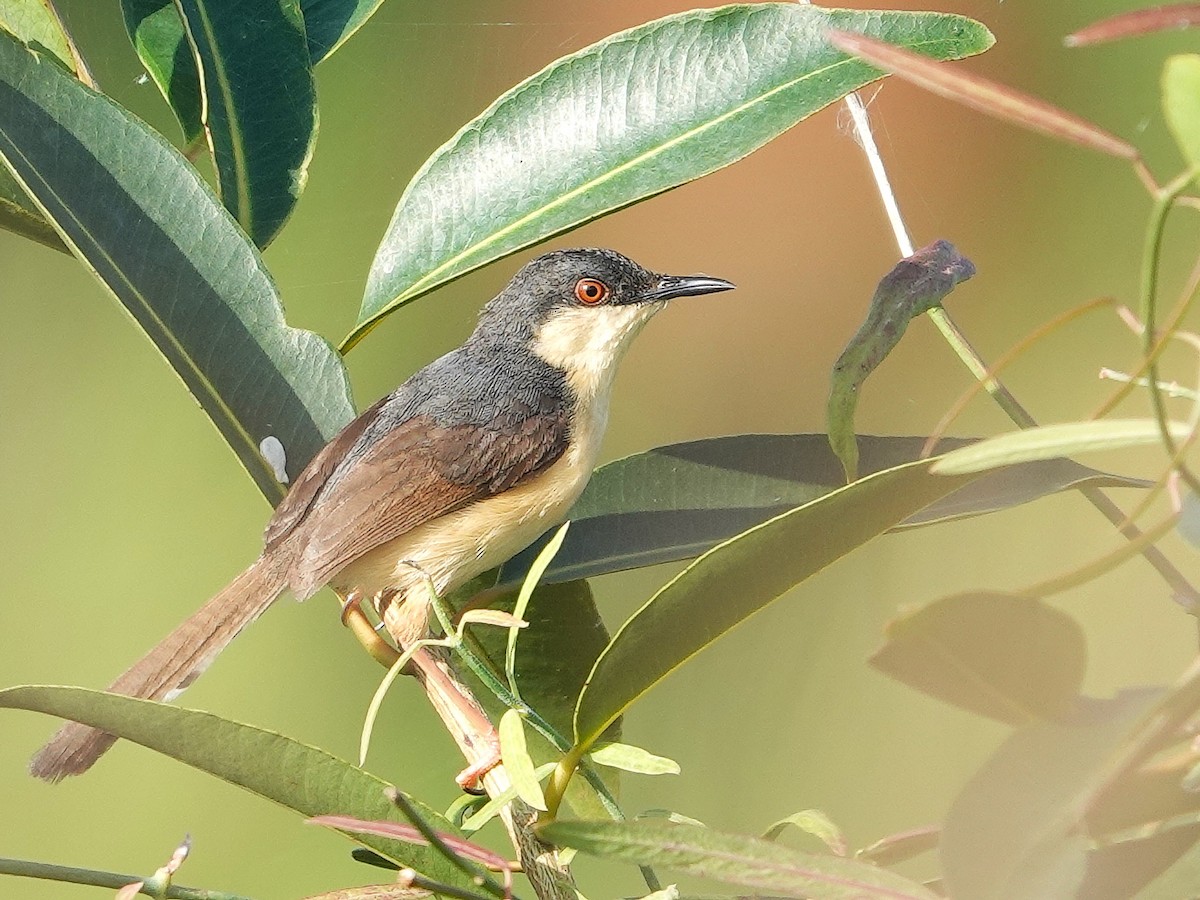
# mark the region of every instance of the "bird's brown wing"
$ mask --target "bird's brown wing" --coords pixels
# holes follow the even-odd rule
[[[294,529],[296,551],[289,578],[293,592],[301,598],[311,595],[347,565],[369,551],[433,519],[516,486],[550,467],[565,451],[569,428],[565,414],[540,415],[510,420],[491,428],[470,424],[439,425],[432,416],[418,415],[388,430],[319,494],[319,514],[311,514]]]
[[[377,415],[389,398],[385,395],[351,422],[313,457],[292,485],[288,493],[277,507],[264,532],[265,551],[270,551],[293,531],[306,518],[318,493],[332,474]]]

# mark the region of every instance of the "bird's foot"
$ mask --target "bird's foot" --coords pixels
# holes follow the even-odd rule
[[[455,778],[456,782],[462,790],[468,793],[479,795],[485,794],[482,785],[482,779],[502,762],[498,737],[488,749],[485,755],[461,771]]]
[[[379,635],[361,607],[362,595],[357,591],[353,591],[342,601],[341,616],[341,623],[348,628],[370,656],[386,668],[391,668],[400,658],[399,652]]]

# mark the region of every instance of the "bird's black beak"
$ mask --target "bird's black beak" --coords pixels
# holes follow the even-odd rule
[[[659,301],[680,297],[701,295],[730,290],[736,286],[732,283],[722,279],[705,276],[682,276],[664,275],[659,277],[657,283],[637,299],[641,301]]]

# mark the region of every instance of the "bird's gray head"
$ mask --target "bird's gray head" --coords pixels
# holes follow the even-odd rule
[[[552,365],[586,381],[593,381],[611,371],[641,327],[671,299],[733,289],[730,282],[705,276],[673,276],[654,273],[615,251],[604,249],[569,249],[549,253],[530,261],[482,311],[473,341],[522,346]]]

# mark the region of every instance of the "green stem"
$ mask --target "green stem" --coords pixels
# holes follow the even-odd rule
[[[83,884],[115,890],[139,881],[151,881],[148,877],[57,865],[32,861],[0,857],[0,874],[28,877],[67,883]],[[170,900],[250,900],[245,897],[224,892],[173,885],[167,888],[164,896]]]
[[[456,644],[454,651],[461,661],[504,706],[520,711],[527,722],[560,752],[570,755],[574,745],[557,731],[551,723],[513,694],[501,678],[487,662],[482,654],[477,654],[473,648],[474,640],[469,634],[464,634],[463,639]],[[583,760],[581,753],[572,765],[578,767],[588,783],[595,791],[603,807],[614,821],[625,821],[626,817],[606,784],[595,767]],[[444,599],[432,592],[432,605],[435,616],[446,635],[454,633],[451,610]],[[661,890],[662,884],[649,866],[638,866],[650,891]],[[552,809],[556,811],[561,799],[560,793]],[[564,791],[569,775],[561,782]],[[566,758],[556,769],[556,774],[560,771]]]
[[[1159,365],[1155,351],[1158,338],[1156,325],[1158,281],[1163,237],[1167,217],[1179,196],[1191,183],[1198,171],[1193,166],[1160,190],[1155,199],[1148,224],[1143,253],[1140,290],[1143,326],[1143,348],[1148,364],[1149,392],[1155,418],[1159,427],[1161,440],[1169,456],[1175,457],[1178,449],[1169,431],[1168,415],[1159,382]],[[1194,493],[1200,494],[1200,481],[1182,461],[1175,468]]]

